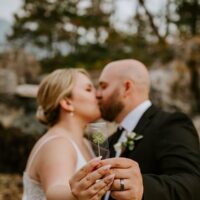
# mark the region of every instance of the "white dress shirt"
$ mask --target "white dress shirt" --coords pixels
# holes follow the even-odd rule
[[[147,100],[145,101],[139,105],[134,109],[128,113],[128,114],[119,125],[119,126],[124,128],[124,129],[129,132],[133,131],[140,119],[144,113],[152,104],[150,100]],[[126,134],[124,130],[121,135],[119,139],[118,138],[118,142],[124,141],[124,139],[126,136]],[[110,191],[108,191],[105,196],[104,199],[104,200],[108,200],[110,195]],[[116,153],[115,157],[119,157],[121,153],[117,152]]]
[[[139,105],[134,109],[128,113],[128,114],[123,120],[120,124],[120,126],[121,126],[125,129],[130,132],[133,131],[133,130],[136,126],[140,119],[144,113],[152,104],[150,100],[147,100],[145,101]]]
[[[131,132],[133,131],[140,119],[144,113],[152,104],[150,100],[146,100],[131,111],[128,114],[119,125],[119,126],[124,128],[126,131]],[[121,135],[119,139],[118,138],[118,142],[124,141],[124,140],[126,136],[125,130]],[[120,155],[117,151],[115,157],[119,157]]]

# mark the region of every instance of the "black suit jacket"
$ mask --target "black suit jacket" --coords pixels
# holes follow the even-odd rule
[[[137,134],[142,134],[144,138],[137,142],[133,151],[125,150],[121,156],[122,157],[126,157],[135,160],[139,164],[143,177],[144,191],[143,200],[200,200],[200,148],[198,135],[190,119],[185,115],[181,113],[176,113],[172,114],[159,110],[155,106],[151,106],[143,115],[134,130]],[[110,144],[111,157],[114,157],[115,153],[113,147],[120,135],[114,134],[109,138]]]

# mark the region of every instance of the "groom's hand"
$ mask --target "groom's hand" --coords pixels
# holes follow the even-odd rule
[[[139,168],[138,163],[130,159],[124,158],[109,158],[111,159],[102,160],[103,165],[107,165],[109,164],[112,166],[111,171],[115,174],[115,178],[111,188],[111,197],[117,200],[141,200],[143,195],[143,182],[141,173]]]

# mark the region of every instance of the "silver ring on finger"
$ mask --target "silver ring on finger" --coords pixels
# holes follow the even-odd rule
[[[120,181],[120,191],[124,191],[125,189],[125,183],[123,178],[121,178]]]

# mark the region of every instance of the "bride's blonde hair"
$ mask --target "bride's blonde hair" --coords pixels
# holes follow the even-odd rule
[[[75,83],[77,73],[81,73],[89,77],[88,73],[84,69],[76,68],[70,68],[66,69],[58,69],[54,71],[45,77],[40,84],[39,87],[37,95],[37,99],[38,107],[36,114],[37,119],[42,123],[51,126],[55,124],[57,122],[59,115],[60,110],[59,103],[64,97],[71,97],[73,88]]]

